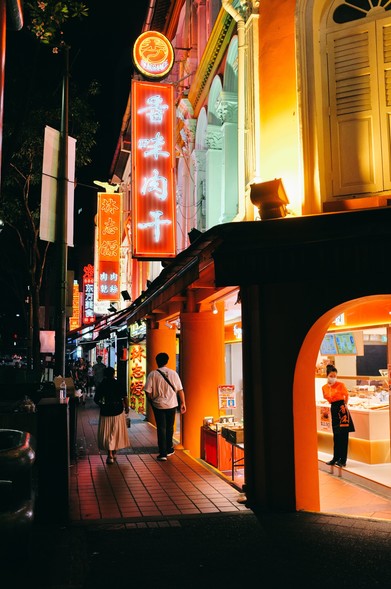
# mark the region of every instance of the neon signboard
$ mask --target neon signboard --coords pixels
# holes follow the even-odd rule
[[[73,287],[72,306],[72,311],[73,313],[71,318],[70,316],[70,329],[71,331],[80,327],[81,322],[80,321],[80,296],[78,282],[74,281]]]
[[[122,193],[98,193],[98,288],[97,299],[107,301],[119,301],[120,297],[120,256],[121,234]]]
[[[133,62],[140,73],[147,78],[152,79],[163,79],[169,74],[174,64],[174,50],[169,40],[162,34],[156,31],[146,31],[137,38],[133,48]]]
[[[83,318],[83,324],[89,324],[95,322],[94,305],[94,267],[90,264],[89,264],[83,268],[83,294],[84,302],[83,307],[84,311]]]
[[[174,98],[172,85],[137,81],[133,80],[132,85],[132,182],[132,254],[134,258],[156,260],[175,257],[176,253],[175,187],[174,174],[175,159],[174,154]]]

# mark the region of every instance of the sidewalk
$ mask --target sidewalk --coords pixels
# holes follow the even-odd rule
[[[157,519],[177,516],[248,511],[246,507],[237,502],[240,491],[218,475],[213,469],[208,469],[192,458],[183,450],[176,449],[174,455],[165,462],[157,462],[156,430],[143,416],[131,411],[131,427],[129,431],[130,447],[119,452],[117,458],[117,462],[111,465],[106,465],[106,455],[99,453],[96,440],[99,410],[90,397],[85,406],[79,408],[78,419],[78,437],[79,459],[71,468],[71,484],[70,515],[71,521],[94,522],[120,521],[127,523],[147,518]]]
[[[389,588],[391,584],[391,521],[322,513],[256,514],[237,502],[239,490],[180,450],[166,463],[156,462],[156,433],[153,427],[134,413],[130,432],[131,448],[120,454],[117,465],[105,465],[105,458],[97,453],[96,440],[97,411],[89,401],[79,414],[78,433],[79,450],[84,454],[72,467],[71,522],[67,525],[35,524],[30,539],[2,563],[1,581],[3,587],[45,589],[114,589],[139,585],[142,589],[168,588],[179,584],[191,589],[213,584],[222,587],[264,587],[268,589],[285,589],[299,583],[301,587],[322,589],[334,586],[350,588]],[[345,503],[348,489],[350,505],[354,505],[361,490],[348,483],[321,473],[343,490]]]

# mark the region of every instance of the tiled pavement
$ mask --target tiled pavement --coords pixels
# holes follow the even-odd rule
[[[96,521],[107,522],[115,520],[130,523],[143,519],[156,520],[186,515],[240,512],[250,511],[237,501],[240,493],[238,489],[180,449],[165,462],[156,462],[156,428],[132,411],[132,425],[129,431],[130,448],[119,453],[117,457],[117,462],[111,465],[106,465],[106,456],[99,454],[96,443],[96,434],[98,419],[98,409],[93,403],[91,399],[87,399],[86,406],[80,406],[78,413],[78,444],[80,455],[78,459],[71,467],[70,520],[89,522]]]

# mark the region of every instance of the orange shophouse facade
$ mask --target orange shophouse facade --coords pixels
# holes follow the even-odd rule
[[[316,360],[322,338],[334,319],[344,310],[370,302],[373,297],[386,302],[391,292],[386,267],[390,240],[387,169],[381,150],[367,139],[384,128],[383,99],[377,95],[378,114],[338,103],[340,86],[348,87],[348,96],[355,105],[353,71],[347,77],[343,73],[344,52],[339,41],[368,25],[364,37],[382,39],[378,21],[388,16],[377,11],[358,21],[343,1],[305,0],[273,0],[248,3],[248,13],[237,12],[234,2],[222,2],[222,8],[233,17],[231,25],[221,16],[221,22],[231,36],[223,42],[228,49],[229,39],[237,34],[237,61],[239,69],[237,88],[238,112],[237,215],[205,229],[196,223],[202,233],[159,272],[149,274],[151,282],[135,300],[133,308],[126,314],[129,324],[146,320],[146,371],[154,368],[154,357],[164,346],[175,369],[176,331],[165,324],[180,319],[179,355],[180,371],[186,393],[188,410],[181,422],[181,443],[197,459],[201,454],[200,427],[205,416],[218,414],[216,389],[225,381],[224,335],[223,313],[212,314],[209,303],[216,299],[222,305],[225,297],[239,287],[242,310],[243,384],[245,436],[245,474],[248,505],[255,510],[319,510],[319,494],[314,376]],[[188,98],[182,98],[183,130],[197,143],[197,123],[214,103],[207,98],[219,85],[206,77],[208,55],[212,64],[213,48],[206,43],[204,54],[190,80]],[[251,201],[251,183],[268,181],[280,177],[288,195],[290,215],[284,219],[254,221],[258,214]],[[178,2],[164,31],[173,40],[183,4]],[[202,148],[195,158],[194,177],[209,185],[202,168]],[[369,63],[368,72],[358,72],[367,79],[373,68],[379,80],[380,63]],[[213,74],[225,72],[223,61]],[[353,146],[348,143],[350,137],[359,137]],[[332,213],[359,208],[366,210]]]

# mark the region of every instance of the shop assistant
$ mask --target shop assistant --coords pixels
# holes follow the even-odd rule
[[[322,388],[323,396],[331,405],[331,413],[333,436],[333,458],[325,464],[341,467],[346,467],[348,449],[349,433],[355,431],[351,417],[347,407],[348,399],[348,390],[344,383],[337,381],[337,370],[334,365],[329,364],[326,368],[326,372],[328,381]]]

